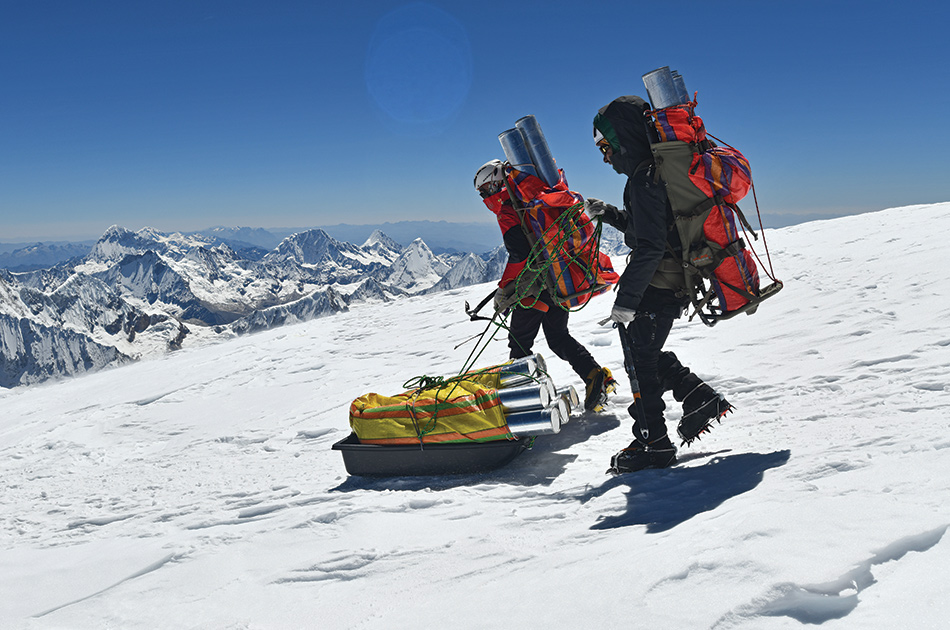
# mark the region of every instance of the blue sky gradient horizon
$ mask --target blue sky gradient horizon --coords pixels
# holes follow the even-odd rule
[[[897,206],[950,200],[943,148],[950,140],[950,126],[943,121],[950,97],[944,29],[950,10],[938,3],[833,2],[558,2],[397,2],[327,3],[290,1],[94,2],[0,1],[0,241],[95,238],[111,225],[189,231],[217,225],[273,227],[396,222],[401,220],[492,221],[471,186],[476,167],[503,153],[496,137],[522,116],[534,113],[572,189],[619,204],[624,180],[603,164],[591,140],[591,121],[598,108],[621,94],[645,94],[640,75],[665,64],[679,71],[699,98],[698,111],[710,132],[740,149],[750,161],[762,214],[843,215]]]

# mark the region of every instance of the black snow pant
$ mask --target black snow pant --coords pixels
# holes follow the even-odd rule
[[[628,409],[634,420],[633,432],[636,439],[644,443],[654,443],[668,437],[664,414],[665,406],[663,395],[665,391],[672,391],[674,398],[680,402],[697,387],[703,384],[702,380],[681,363],[673,352],[662,350],[675,320],[679,315],[679,309],[661,308],[658,312],[638,311],[635,320],[626,325],[618,326],[625,358],[624,366],[630,380],[635,401]]]
[[[582,379],[586,379],[593,370],[600,367],[586,348],[573,338],[568,331],[568,312],[544,299],[541,300],[549,304],[548,310],[515,308],[512,313],[509,326],[509,338],[510,358],[515,359],[530,355],[539,329],[543,329],[547,344],[555,355],[570,364],[572,368]]]

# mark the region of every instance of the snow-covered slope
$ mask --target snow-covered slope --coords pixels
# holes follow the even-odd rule
[[[945,592],[950,563],[950,442],[947,410],[950,406],[950,280],[940,270],[950,229],[950,204],[935,204],[765,231],[777,270],[787,287],[755,313],[708,328],[682,320],[675,325],[668,347],[729,398],[738,410],[682,455],[676,468],[606,477],[609,456],[630,441],[629,398],[615,330],[595,324],[611,309],[609,293],[570,317],[572,331],[623,383],[605,413],[577,415],[558,435],[537,438],[534,447],[494,473],[436,478],[350,478],[332,444],[348,435],[347,405],[365,392],[396,393],[412,375],[451,375],[463,365],[472,345],[454,346],[483,329],[462,314],[462,301],[479,299],[491,287],[483,285],[371,306],[356,305],[348,312],[64,381],[0,392],[0,628],[324,628],[697,628],[766,630],[794,628],[943,628],[950,612]],[[538,340],[557,385],[581,382]],[[484,351],[478,364],[488,365],[507,356],[503,339]],[[679,419],[679,405],[668,399],[669,426]]]

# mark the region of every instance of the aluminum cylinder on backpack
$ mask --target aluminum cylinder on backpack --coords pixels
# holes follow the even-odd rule
[[[642,80],[647,90],[648,96],[653,108],[658,110],[675,105],[680,104],[680,95],[674,83],[673,77],[669,67],[664,66],[643,75]]]
[[[688,91],[686,88],[684,79],[675,69],[671,74],[675,88],[677,92],[680,104],[687,104],[690,100]]]
[[[504,152],[507,160],[514,169],[531,175],[538,176],[538,172],[532,160],[523,135],[522,131],[516,127],[502,132],[498,137]]]
[[[523,134],[528,152],[539,176],[548,186],[552,187],[559,181],[560,177],[556,164],[539,124],[533,114],[520,118],[515,124],[516,128],[520,129]]]

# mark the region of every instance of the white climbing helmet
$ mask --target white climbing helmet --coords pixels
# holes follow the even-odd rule
[[[476,189],[480,189],[486,184],[491,183],[500,184],[505,180],[504,164],[501,160],[493,159],[480,167],[477,171],[474,180],[474,185]]]

